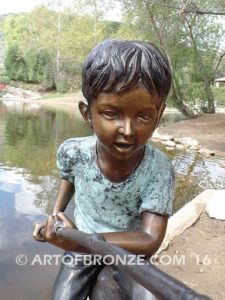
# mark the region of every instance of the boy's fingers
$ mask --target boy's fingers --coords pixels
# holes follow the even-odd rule
[[[56,219],[64,223],[65,226],[71,228],[75,228],[75,224],[62,212],[58,212],[60,213],[57,213],[56,217],[58,218]]]
[[[36,241],[45,242],[45,240],[43,236],[42,235],[41,231],[44,230],[45,226],[45,223],[37,223],[39,224],[34,224],[33,227],[33,237]]]
[[[52,216],[52,215],[48,217],[46,222],[46,226],[45,237],[47,240],[50,240],[55,234],[54,228],[55,218],[56,220],[55,216]]]
[[[37,241],[42,242],[46,242],[46,241],[43,237],[39,236],[41,237],[37,236],[33,236],[33,238]]]

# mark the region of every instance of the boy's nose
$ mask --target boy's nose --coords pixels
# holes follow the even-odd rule
[[[125,120],[121,126],[119,128],[119,133],[123,134],[125,136],[131,136],[135,134],[135,129],[133,125],[131,120]]]

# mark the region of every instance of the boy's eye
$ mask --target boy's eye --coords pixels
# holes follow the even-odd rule
[[[152,120],[152,115],[148,114],[144,115],[142,115],[138,117],[139,120],[148,121]]]
[[[117,116],[118,114],[116,112],[110,111],[105,111],[101,114],[104,114],[102,115],[108,118],[113,118]]]

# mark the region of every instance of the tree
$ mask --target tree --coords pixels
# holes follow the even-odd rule
[[[27,79],[29,82],[38,83],[44,83],[50,86],[54,85],[53,79],[53,75],[51,74],[51,70],[52,58],[50,53],[45,49],[41,49],[37,50],[32,48],[26,52],[25,56],[25,60],[27,68]]]
[[[26,63],[23,56],[21,54],[17,45],[15,45],[9,47],[7,53],[6,52],[5,64],[6,74],[9,78],[13,80],[26,81],[27,79],[27,68]]]
[[[214,112],[214,103],[210,85],[213,79],[213,75],[216,67],[220,49],[220,42],[222,34],[222,30],[220,30],[219,25],[212,17],[199,16],[194,13],[187,12],[187,7],[194,7],[193,1],[173,1],[168,4],[165,2],[159,2],[148,0],[130,1],[132,0],[122,0],[125,14],[125,22],[121,28],[120,32],[124,37],[141,39],[155,43],[164,53],[170,62],[172,69],[173,79],[171,93],[171,97],[176,107],[185,115],[189,117],[193,117],[193,103],[197,95],[201,97],[202,102],[208,101],[208,112]],[[204,3],[200,0],[195,2],[195,7],[200,7]],[[209,1],[205,1],[203,6],[208,8],[211,4]]]
[[[119,27],[113,26],[109,27],[109,22],[102,21],[102,15],[100,7],[100,1],[95,1],[87,2],[88,6],[76,7],[67,7],[60,1],[53,1],[47,6],[41,6],[36,8],[30,13],[23,15],[16,15],[12,17],[6,18],[3,26],[4,34],[8,46],[16,44],[21,57],[26,61],[28,69],[28,81],[35,82],[46,81],[46,74],[49,81],[54,83],[58,91],[63,92],[67,91],[70,87],[79,86],[77,78],[81,75],[82,64],[83,60],[94,46],[110,34]],[[51,64],[45,64],[44,59],[45,54]]]

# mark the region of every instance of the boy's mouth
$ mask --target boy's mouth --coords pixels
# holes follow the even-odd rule
[[[135,144],[127,143],[114,143],[114,145],[115,145],[117,149],[119,149],[123,151],[127,151],[134,147]]]

